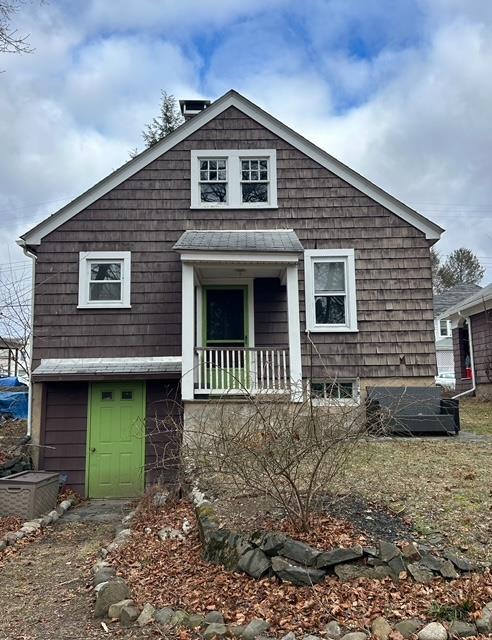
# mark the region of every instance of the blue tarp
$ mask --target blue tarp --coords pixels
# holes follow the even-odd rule
[[[24,384],[18,377],[10,376],[11,377],[6,377],[0,378],[0,387],[12,388],[14,387],[21,386]]]
[[[28,392],[22,392],[0,392],[0,415],[7,416],[16,419],[27,419],[28,413]]]

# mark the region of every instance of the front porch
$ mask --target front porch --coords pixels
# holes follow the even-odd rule
[[[278,230],[266,232],[247,231],[215,232],[200,231],[186,232],[174,247],[180,251],[182,264],[182,400],[190,400],[220,395],[235,396],[250,393],[289,393],[294,399],[301,386],[302,376],[300,336],[298,278],[298,261],[303,249],[293,231]]]

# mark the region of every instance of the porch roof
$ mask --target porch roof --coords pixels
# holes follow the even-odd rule
[[[290,229],[276,229],[274,230],[193,230],[185,231],[173,247],[177,251],[216,251],[276,253],[280,252],[293,253],[303,253],[303,247],[295,232]]]
[[[51,359],[43,359],[33,373],[33,379],[39,381],[53,379],[87,379],[131,376],[170,377],[181,377],[181,357],[165,356],[163,357],[81,358]]]

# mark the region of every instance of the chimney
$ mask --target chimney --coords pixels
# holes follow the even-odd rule
[[[186,122],[205,109],[211,104],[211,100],[179,100],[180,110]]]

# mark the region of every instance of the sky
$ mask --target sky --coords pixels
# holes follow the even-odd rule
[[[180,98],[206,98],[214,100],[232,87],[383,188],[446,229],[436,248],[444,258],[458,246],[472,249],[488,269],[482,284],[492,281],[492,3],[478,0],[277,0],[27,0],[12,23],[23,34],[29,34],[33,54],[0,56],[0,272],[10,265],[13,273],[24,273],[25,260],[14,239],[125,162],[131,148],[143,149],[141,129],[157,114],[161,88]]]

